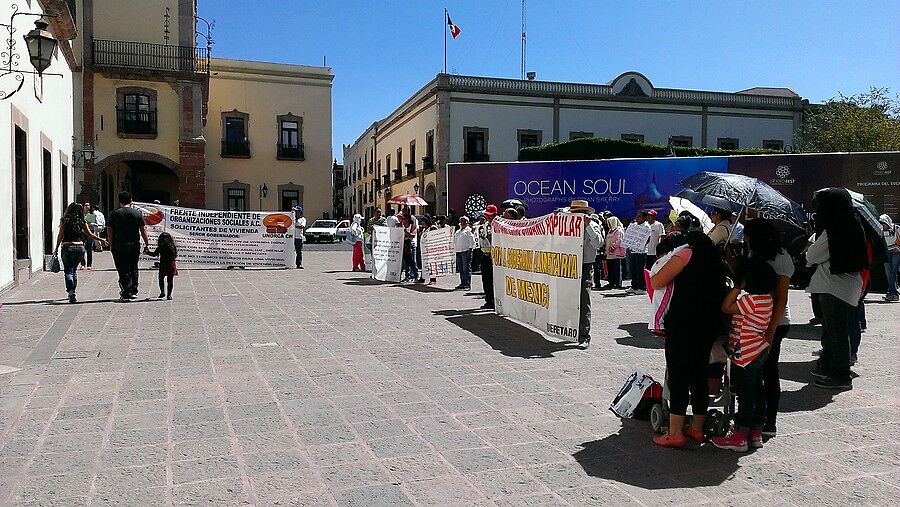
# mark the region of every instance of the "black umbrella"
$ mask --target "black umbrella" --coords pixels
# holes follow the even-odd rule
[[[701,202],[709,202],[708,197],[721,199],[726,202],[757,211],[762,217],[783,221],[803,229],[806,219],[806,214],[801,205],[789,199],[773,188],[758,179],[742,175],[712,172],[700,172],[682,180],[680,184],[699,194]]]

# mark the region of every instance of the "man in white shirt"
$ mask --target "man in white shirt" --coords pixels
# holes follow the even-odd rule
[[[298,205],[293,208],[295,213],[294,228],[294,242],[296,257],[295,263],[297,269],[303,269],[302,262],[302,250],[305,238],[304,232],[307,227],[307,221],[303,214],[303,206]]]
[[[396,215],[396,211],[392,207],[388,207],[387,211],[386,226],[389,227],[395,227],[399,226],[400,221]]]
[[[631,277],[631,290],[638,294],[646,294],[646,283],[644,277],[644,268],[646,263],[647,249],[646,242],[643,246],[635,250],[629,249],[627,255],[629,273]],[[625,232],[625,236],[628,237],[630,229],[640,227],[650,229],[646,221],[647,217],[647,212],[642,210],[637,213],[633,222],[628,227]]]
[[[657,210],[649,210],[647,213],[647,223],[651,229],[650,237],[648,241],[646,260],[645,266],[649,269],[657,259],[657,247],[661,237],[665,235],[665,228],[661,222],[657,221]]]
[[[454,237],[456,258],[456,262],[460,277],[460,283],[455,289],[471,290],[471,266],[472,252],[475,247],[475,240],[473,232],[469,225],[469,221],[467,216],[463,215],[459,217],[459,228],[456,232]]]

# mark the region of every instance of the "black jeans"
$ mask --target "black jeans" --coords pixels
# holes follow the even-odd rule
[[[114,250],[112,254],[115,266],[118,273],[118,277],[120,289],[120,296],[124,297],[138,294],[138,261],[140,254],[139,250]]]
[[[765,353],[746,366],[733,365],[731,369],[731,376],[738,399],[738,406],[735,418],[735,425],[739,431],[745,432],[751,429],[762,430],[766,420],[766,398],[764,384],[764,365],[766,360]]]
[[[597,289],[601,287],[601,283],[603,271],[602,267],[604,256],[599,254],[595,256],[593,263],[593,287]]]
[[[608,273],[608,279],[611,287],[618,288],[622,288],[622,259],[607,259]]]
[[[481,273],[482,280],[485,297],[485,306],[489,308],[495,308],[494,298],[493,275],[492,262],[491,255],[482,251],[481,254],[482,258]]]
[[[296,238],[295,237],[294,242],[296,257],[295,263],[297,268],[302,267],[302,252],[304,240]]]
[[[715,338],[715,333],[704,333],[689,329],[684,330],[668,328],[665,343],[665,352],[667,375],[670,397],[670,414],[685,416],[689,402],[695,415],[706,415],[709,404],[708,365],[711,348]]]
[[[631,288],[637,290],[646,290],[646,285],[644,277],[644,267],[646,260],[646,253],[636,253],[632,252],[628,254],[628,268],[631,279]]]
[[[592,263],[584,263],[582,266],[583,271],[580,298],[580,305],[579,342],[590,340],[591,322],[591,301],[590,296]]]
[[[822,314],[823,333],[822,338],[822,353],[818,361],[819,370],[839,381],[850,382],[850,355],[851,351],[850,338],[850,327],[851,319],[857,318],[854,307],[830,294],[820,293],[815,295],[818,299]]]
[[[773,340],[764,367],[763,375],[766,397],[766,417],[765,428],[775,428],[780,400],[781,389],[779,371],[779,359],[781,346],[790,329],[790,324],[786,325],[779,325],[776,329]]]

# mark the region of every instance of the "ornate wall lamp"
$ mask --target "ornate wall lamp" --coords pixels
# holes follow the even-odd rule
[[[43,73],[50,65],[58,43],[52,33],[47,30],[49,25],[44,18],[57,16],[53,14],[19,12],[17,4],[12,4],[12,13],[9,24],[0,24],[7,29],[9,35],[0,54],[0,100],[9,98],[21,89],[24,83],[24,74],[31,74],[40,76],[49,75],[63,77],[62,74],[48,73]],[[34,22],[35,28],[26,34],[24,38],[30,61],[35,71],[22,70],[17,68],[20,55],[15,51],[17,42],[15,38],[16,29],[14,23],[16,16],[31,16],[40,18]],[[7,90],[7,81],[10,81],[14,88]]]

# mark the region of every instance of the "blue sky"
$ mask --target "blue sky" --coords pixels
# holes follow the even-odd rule
[[[841,93],[850,94],[867,91],[870,85],[887,86],[900,94],[900,31],[897,26],[900,4],[894,0],[855,2],[813,1],[748,1],[744,2],[531,0],[528,4],[527,67],[544,80],[601,83],[627,70],[641,71],[658,87],[735,91],[755,86],[785,86],[816,103]],[[335,158],[341,159],[341,143],[352,143],[367,126],[386,115],[438,73],[443,66],[443,9],[446,5],[454,22],[463,29],[459,39],[448,41],[448,71],[452,73],[519,78],[520,72],[520,0],[459,0],[440,3],[426,0],[313,1],[301,0],[199,0],[199,15],[216,22],[214,56],[322,66],[324,56],[335,75],[333,91],[333,143]]]

